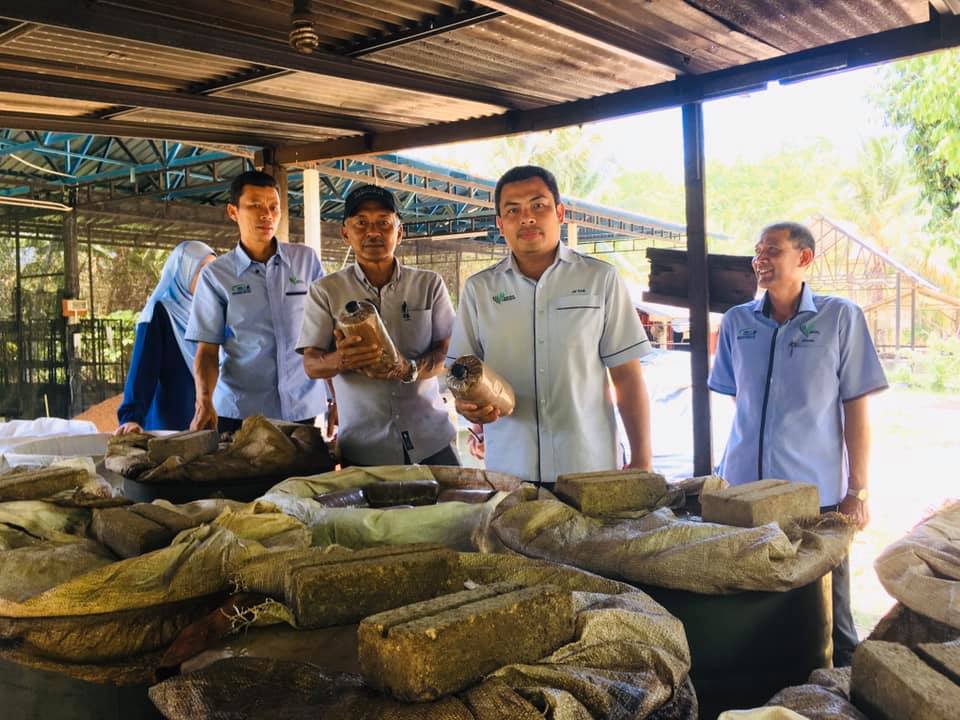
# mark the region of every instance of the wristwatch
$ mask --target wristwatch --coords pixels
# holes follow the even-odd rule
[[[861,502],[865,502],[868,498],[869,494],[867,488],[853,489],[855,488],[849,488],[847,493],[847,497],[851,497],[855,498]]]
[[[401,379],[401,382],[407,384],[414,383],[418,379],[419,371],[418,365],[416,360],[408,360],[411,366],[411,369],[407,376]]]

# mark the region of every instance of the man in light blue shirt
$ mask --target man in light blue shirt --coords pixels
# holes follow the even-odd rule
[[[862,529],[870,521],[867,500],[869,443],[867,396],[888,386],[861,309],[847,299],[813,294],[803,279],[813,260],[816,245],[810,231],[801,224],[784,222],[765,227],[755,248],[753,265],[760,287],[766,291],[761,298],[730,309],[723,318],[715,360],[708,384],[713,391],[735,397],[736,411],[730,436],[718,473],[733,485],[764,479],[783,479],[817,484],[823,510],[837,510],[849,516]],[[834,664],[849,665],[857,640],[850,607],[848,558],[834,572]]]
[[[266,173],[251,171],[238,176],[231,185],[231,200],[226,209],[229,216],[238,226],[240,241],[234,250],[221,256],[203,270],[195,295],[186,337],[198,343],[194,369],[196,384],[196,411],[190,429],[217,428],[223,433],[237,430],[245,417],[261,414],[269,418],[312,424],[315,417],[325,411],[327,394],[323,384],[307,377],[296,349],[308,288],[324,274],[312,247],[278,242],[275,235],[280,219],[280,202],[277,181]]]
[[[652,349],[627,292],[613,265],[566,248],[559,242],[564,210],[554,176],[546,170],[532,165],[514,168],[501,177],[495,190],[497,224],[512,252],[499,263],[470,277],[462,291],[447,362],[466,354],[475,354],[510,383],[517,399],[513,414],[501,418],[495,409],[457,401],[457,410],[470,421],[484,424],[487,468],[513,474],[527,481],[552,485],[560,474],[618,469],[620,462],[615,411],[619,410],[630,446],[632,467],[649,470],[651,463],[649,403],[639,359]]]

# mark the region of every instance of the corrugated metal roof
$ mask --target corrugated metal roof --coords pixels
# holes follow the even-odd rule
[[[928,20],[929,9],[927,0],[820,0],[816,2],[798,2],[794,0],[687,0],[690,4],[750,36],[760,39],[784,52],[794,52]]]
[[[69,100],[11,93],[0,91],[0,106],[4,111],[38,113],[60,116],[78,116],[108,108],[104,104],[76,100]]]

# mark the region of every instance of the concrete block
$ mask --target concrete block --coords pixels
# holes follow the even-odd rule
[[[649,508],[654,507],[668,490],[665,478],[661,474],[630,470],[623,470],[563,475],[559,476],[555,488],[555,494],[587,515],[596,515]]]
[[[150,462],[158,464],[170,457],[179,457],[185,462],[200,456],[216,452],[218,448],[219,436],[215,430],[199,430],[183,432],[165,436],[152,438],[148,442],[148,457]]]
[[[128,507],[129,510],[170,530],[175,534],[195,527],[201,523],[188,516],[153,503],[139,503]]]
[[[511,583],[497,583],[472,590],[455,593],[371,616],[361,622],[358,629],[358,644],[361,669],[366,683],[403,701],[429,701],[467,688],[498,668],[513,663],[528,663],[544,658],[572,639],[575,627],[571,593],[549,585],[526,587]]]
[[[953,641],[944,643],[924,643],[917,646],[917,653],[934,669],[949,678],[956,684],[960,684],[960,641]]]
[[[898,644],[876,641],[864,641],[855,651],[852,669],[851,695],[854,705],[874,720],[954,720],[960,711],[960,688],[948,678],[932,669],[907,647]]]
[[[353,552],[306,553],[290,560],[284,580],[284,595],[300,626],[310,628],[356,623],[368,615],[440,595],[455,588],[463,580],[459,567],[459,557],[456,552],[440,546],[425,544],[371,548]]]
[[[771,479],[736,485],[713,492],[702,492],[700,496],[703,521],[743,527],[755,527],[772,522],[784,523],[806,517],[819,516],[820,506],[818,488],[814,484]]]
[[[91,531],[98,541],[110,548],[114,553],[123,558],[135,557],[166,546],[171,542],[176,533],[168,528],[138,514],[125,507],[94,509],[91,525]]]
[[[89,478],[87,471],[83,468],[63,467],[46,467],[34,469],[14,469],[0,475],[0,501],[39,499],[49,497],[65,490],[74,489],[84,484]]]

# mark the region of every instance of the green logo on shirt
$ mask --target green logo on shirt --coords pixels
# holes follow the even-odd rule
[[[815,329],[816,320],[812,320],[805,323],[800,324],[800,330],[804,337],[808,337],[812,334],[819,334],[819,331]]]
[[[290,277],[289,278],[289,282],[294,285],[298,284],[303,282],[303,280],[299,279],[293,274],[291,273]]]
[[[498,305],[509,301],[516,300],[516,296],[511,294],[512,295],[508,295],[503,291],[501,291],[496,294],[492,296],[493,301]]]

